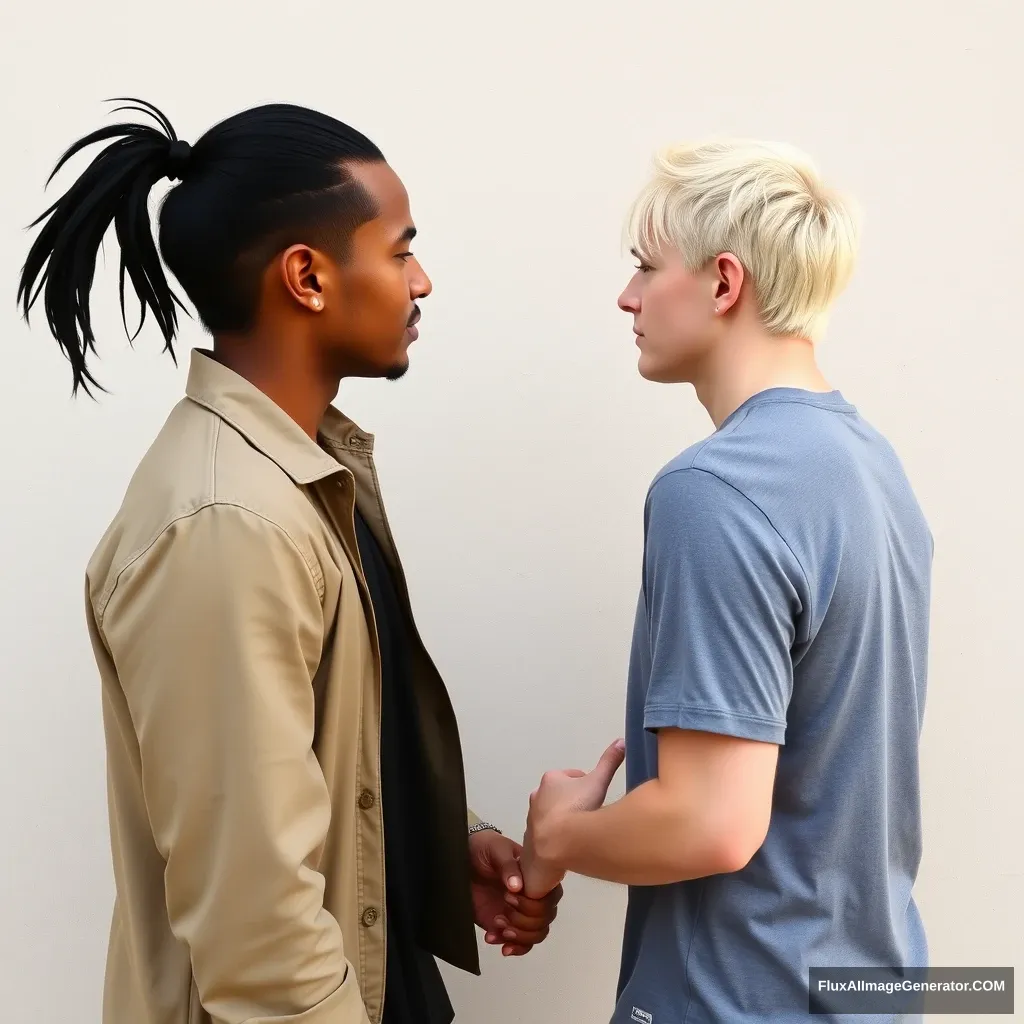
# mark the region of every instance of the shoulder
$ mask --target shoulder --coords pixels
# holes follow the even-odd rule
[[[644,513],[644,528],[648,561],[656,562],[664,558],[706,568],[708,572],[725,572],[728,564],[775,565],[789,577],[802,581],[806,575],[789,539],[789,521],[770,496],[780,488],[785,489],[783,467],[767,467],[757,455],[757,448],[751,449],[746,438],[724,438],[716,436],[684,450],[657,473],[648,490]]]
[[[726,484],[765,514],[783,534],[801,523],[811,511],[827,517],[842,510],[849,491],[864,487],[866,470],[873,470],[879,454],[889,450],[880,436],[857,415],[821,408],[810,403],[778,401],[755,405],[708,438],[688,448],[660,471],[653,484],[656,488],[662,478],[678,476],[681,469],[701,472]]]
[[[306,494],[275,463],[250,445],[235,429],[214,414],[190,402],[182,402],[173,412],[133,475],[120,506],[89,561],[87,572],[89,594],[99,617],[121,577],[155,558],[206,558],[211,568],[237,557],[266,558],[274,549],[286,554],[292,548],[323,590],[324,527]]]
[[[647,534],[664,533],[687,536],[692,543],[725,534],[775,532],[767,514],[734,480],[713,470],[693,465],[688,456],[683,456],[664,467],[656,476],[649,489],[645,505],[645,526]]]
[[[745,476],[756,460],[756,454],[762,444],[757,431],[745,426],[741,421],[690,446],[664,465],[654,476],[647,493],[647,513],[683,513],[692,516],[734,508],[748,512],[756,511]]]

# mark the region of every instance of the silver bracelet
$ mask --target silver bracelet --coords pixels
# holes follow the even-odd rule
[[[496,826],[488,822],[481,821],[469,827],[469,835],[472,835],[478,832],[489,830],[493,830],[500,835],[504,835]]]

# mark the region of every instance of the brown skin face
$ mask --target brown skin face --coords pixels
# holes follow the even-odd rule
[[[265,270],[256,328],[244,335],[217,335],[214,350],[219,359],[261,389],[313,436],[327,406],[335,398],[341,379],[352,376],[397,379],[409,369],[408,347],[417,338],[418,301],[431,293],[432,285],[410,248],[416,232],[405,187],[389,165],[379,162],[350,164],[347,169],[371,197],[379,214],[354,230],[344,261],[306,244],[296,244],[279,254]]]
[[[396,380],[409,368],[408,349],[419,333],[414,326],[419,317],[417,302],[431,293],[432,285],[410,248],[416,233],[405,188],[398,176],[385,162],[352,165],[350,171],[374,200],[380,215],[354,230],[347,260],[317,273],[297,272],[295,284],[319,295],[321,302],[315,328],[318,344],[343,376],[385,377]]]

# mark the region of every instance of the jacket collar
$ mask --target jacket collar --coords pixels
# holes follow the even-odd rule
[[[273,461],[298,485],[308,485],[345,470],[343,465],[309,437],[277,404],[244,378],[215,360],[209,352],[195,348],[192,353],[186,389],[188,399],[208,409],[233,427],[258,450]],[[332,406],[328,409],[320,428],[321,437],[330,448],[356,452],[365,455],[372,453],[374,439]]]

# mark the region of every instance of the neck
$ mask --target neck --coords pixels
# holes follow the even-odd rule
[[[291,346],[282,346],[253,335],[240,336],[223,334],[214,338],[214,357],[260,390],[294,420],[309,437],[316,441],[319,428],[328,407],[337,395],[341,379],[325,371],[322,361],[314,358],[310,347],[297,343]]]
[[[755,330],[725,337],[715,348],[707,363],[693,381],[699,399],[717,428],[748,399],[768,389],[784,387],[823,393],[833,390],[817,366],[813,344],[805,339],[767,335],[763,331]]]

